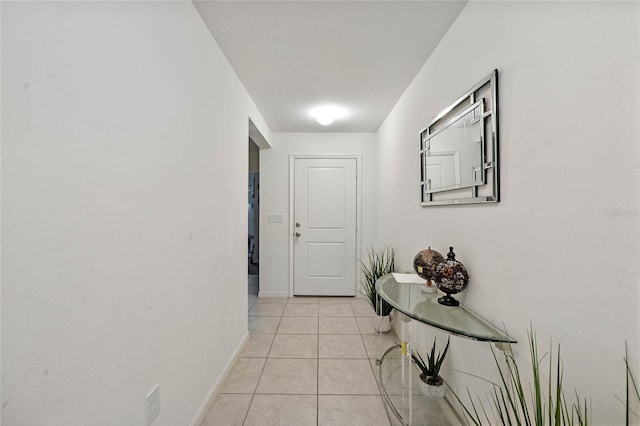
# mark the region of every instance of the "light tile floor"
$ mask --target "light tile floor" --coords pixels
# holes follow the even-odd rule
[[[378,369],[374,360],[398,339],[393,333],[377,340],[374,329],[375,315],[365,300],[354,298],[319,298],[257,299],[257,276],[249,276],[249,340],[212,405],[202,425],[317,426],[323,425],[340,426],[389,426],[397,421],[388,417],[377,382]]]

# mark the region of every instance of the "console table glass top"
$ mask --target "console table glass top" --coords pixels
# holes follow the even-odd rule
[[[398,311],[416,320],[457,335],[481,341],[517,343],[515,340],[502,331],[470,310],[461,303],[456,308],[439,304],[437,300],[441,295],[434,293],[424,293],[419,289],[425,284],[403,283],[398,283],[391,273],[380,278],[376,283],[376,288],[378,295],[388,302]]]

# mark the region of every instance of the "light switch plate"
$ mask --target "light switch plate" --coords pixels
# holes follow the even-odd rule
[[[268,214],[268,223],[283,223],[284,221],[284,215],[282,214],[277,214],[271,213],[273,214]]]

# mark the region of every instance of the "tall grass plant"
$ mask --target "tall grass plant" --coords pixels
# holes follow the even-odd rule
[[[362,276],[361,285],[361,291],[367,298],[378,315],[386,316],[390,314],[393,308],[390,304],[382,299],[377,297],[377,292],[375,286],[377,280],[381,277],[385,275],[396,271],[395,252],[392,247],[388,246],[378,251],[370,248],[368,254],[366,261],[359,260],[361,267]]]
[[[501,379],[497,383],[480,378],[493,386],[485,404],[479,397],[473,397],[467,388],[468,402],[464,402],[452,388],[453,394],[461,406],[467,420],[472,424],[478,426],[482,425],[573,426],[587,426],[590,422],[590,405],[586,399],[582,400],[575,392],[575,401],[569,404],[565,395],[563,384],[563,364],[560,355],[560,345],[554,357],[551,347],[548,353],[539,355],[535,332],[531,329],[528,333],[528,337],[531,362],[531,381],[525,381],[510,347],[504,353],[505,361],[504,366],[494,348],[490,347]],[[544,371],[548,379],[542,378]]]

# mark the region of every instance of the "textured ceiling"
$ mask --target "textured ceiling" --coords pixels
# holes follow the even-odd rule
[[[194,1],[195,6],[272,130],[276,132],[371,132],[376,131],[465,5],[467,1]],[[348,108],[350,115],[327,126],[322,126],[307,114],[309,110],[324,103],[336,104]]]

